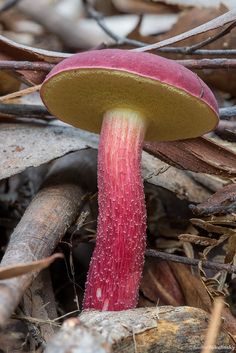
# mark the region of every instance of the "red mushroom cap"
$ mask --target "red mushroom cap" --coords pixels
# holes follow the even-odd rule
[[[194,73],[173,61],[153,54],[114,49],[106,49],[104,50],[97,50],[76,54],[58,64],[47,77],[41,89],[41,95],[45,104],[52,113],[63,121],[92,132],[100,132],[103,115],[106,111],[116,108],[126,108],[141,112],[148,122],[146,140],[172,140],[196,137],[214,129],[218,122],[218,108],[216,100],[208,86]]]

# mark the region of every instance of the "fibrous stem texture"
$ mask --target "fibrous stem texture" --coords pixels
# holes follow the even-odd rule
[[[105,114],[100,138],[98,162],[98,190],[99,214],[96,245],[90,265],[86,286],[84,304],[84,309],[93,308],[99,310],[123,310],[135,307],[137,303],[138,291],[143,267],[145,246],[146,219],[145,202],[140,167],[141,152],[145,131],[145,122],[140,114],[126,109],[116,109]]]

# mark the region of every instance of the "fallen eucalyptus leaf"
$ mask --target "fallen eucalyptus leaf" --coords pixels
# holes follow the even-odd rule
[[[71,152],[90,147],[96,148],[97,146],[98,137],[97,136],[78,129],[68,127],[39,124],[15,123],[13,124],[1,124],[0,135],[0,149],[1,153],[0,166],[0,180],[21,172],[29,167],[36,167]]]
[[[1,267],[0,268],[0,280],[3,280],[24,275],[30,272],[33,272],[40,271],[46,268],[57,259],[62,258],[60,259],[64,258],[63,254],[61,253],[56,253],[49,257],[40,260],[22,264],[17,264],[9,266]]]
[[[33,47],[32,47],[17,43],[9,39],[2,35],[0,35],[0,47],[1,45],[0,53],[0,57],[2,60],[2,56],[14,60],[14,59],[22,61],[44,61],[50,63],[57,63],[63,59],[71,55],[66,53],[50,51]]]
[[[63,59],[71,55],[69,54],[54,52],[40,49],[28,46],[23,45],[15,42],[1,35],[0,36],[0,60],[6,60],[29,61],[44,61],[50,63],[57,63]],[[39,72],[19,70],[17,73],[24,78],[25,81],[31,84],[38,84],[42,82],[46,75],[46,72]]]
[[[30,124],[22,123],[1,124],[0,135],[0,149],[1,153],[0,166],[0,180],[21,172],[29,167],[35,167],[48,162],[65,154],[90,147],[97,148],[98,144],[98,136],[91,133],[70,127],[56,125],[36,124]],[[202,202],[210,196],[210,193],[196,182],[185,172],[170,166],[145,152],[144,151],[142,161],[142,173],[144,180],[152,184],[160,186],[174,192],[179,198],[188,200],[191,202]]]

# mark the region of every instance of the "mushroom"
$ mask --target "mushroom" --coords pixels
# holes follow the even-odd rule
[[[110,310],[114,311],[134,308],[137,303],[139,286],[144,262],[146,222],[145,199],[140,169],[141,152],[144,138],[150,141],[167,141],[197,137],[215,128],[218,122],[218,110],[217,103],[211,91],[197,75],[173,61],[153,54],[115,49],[106,49],[85,52],[73,55],[56,65],[46,78],[41,89],[41,96],[48,110],[58,118],[74,126],[97,133],[101,131],[98,156],[98,193],[99,211],[96,245],[89,268],[83,305],[84,309]]]

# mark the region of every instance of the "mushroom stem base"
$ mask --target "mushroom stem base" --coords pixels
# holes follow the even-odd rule
[[[145,121],[139,113],[126,109],[117,109],[106,113],[104,117],[99,147],[98,165],[99,213],[96,246],[91,261],[86,286],[84,302],[84,309],[111,310],[124,310],[136,307],[138,296],[138,290],[141,278],[144,259],[145,246],[146,220],[145,201],[140,166],[142,146],[146,128]]]

